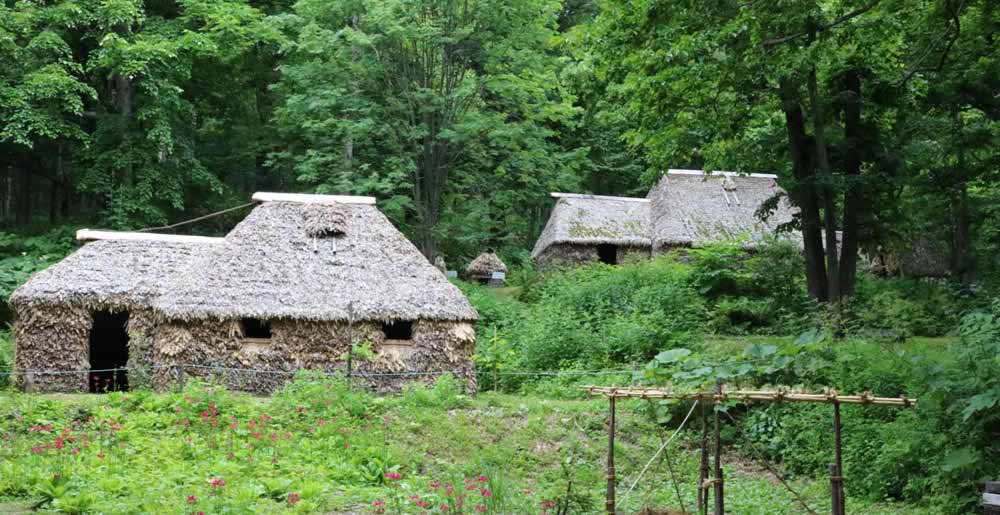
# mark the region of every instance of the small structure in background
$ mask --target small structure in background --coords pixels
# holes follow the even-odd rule
[[[188,376],[217,377],[232,388],[260,393],[271,392],[301,369],[342,370],[354,344],[370,343],[374,356],[353,366],[357,375],[378,391],[397,390],[409,379],[430,382],[448,372],[466,381],[470,392],[476,389],[474,323],[478,315],[465,297],[374,207],[374,198],[260,193],[253,195],[259,205],[224,238],[204,238],[136,233],[99,233],[80,231],[79,239],[101,238],[33,277],[10,297],[15,311],[15,367],[21,387],[38,391],[97,391],[126,388],[133,378],[118,370],[104,378],[102,369],[147,368],[151,385],[162,390]]]
[[[600,262],[613,265],[632,259],[649,257],[651,248],[650,231],[650,203],[649,199],[563,193],[551,193],[552,197],[557,199],[551,215],[532,252],[532,257],[538,267],[543,268],[565,264],[579,264],[591,262]]]
[[[502,286],[505,282],[507,267],[494,252],[490,251],[481,254],[468,265],[466,269],[466,277],[471,281],[477,282],[480,284],[494,286]]]
[[[444,274],[447,274],[447,266],[443,256],[437,255],[434,262],[434,266],[438,269]]]

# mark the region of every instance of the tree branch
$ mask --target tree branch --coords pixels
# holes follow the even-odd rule
[[[816,32],[822,32],[833,28],[865,13],[871,10],[879,4],[881,0],[875,0],[867,5],[840,17],[827,24],[816,27]],[[808,30],[764,41],[761,46],[765,48],[771,47],[808,35]]]

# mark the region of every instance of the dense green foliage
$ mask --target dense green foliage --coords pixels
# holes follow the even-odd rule
[[[156,394],[142,391],[102,396],[43,396],[20,394],[0,397],[0,511],[7,513],[46,513],[170,514],[181,513],[251,514],[262,513],[363,513],[372,515],[558,513],[589,515],[601,512],[605,426],[602,400],[554,401],[537,397],[483,394],[474,399],[461,395],[456,381],[445,379],[430,387],[413,387],[394,398],[381,398],[348,388],[343,381],[305,374],[276,395],[265,400],[231,393],[210,385],[190,383],[183,392]],[[643,404],[624,402],[618,416],[620,478],[633,482],[666,433],[641,414]],[[788,493],[762,477],[744,474],[727,464],[727,506],[746,515],[792,515],[799,512]],[[677,503],[667,470],[661,464],[651,467],[621,508],[634,512],[643,507],[673,505]],[[694,504],[698,451],[685,444],[670,450],[686,506]],[[878,504],[852,497],[848,508],[871,515],[929,515],[934,512],[910,506]],[[826,502],[824,481],[798,480],[794,484],[819,511]]]
[[[66,223],[135,228],[185,219],[244,202],[254,189],[375,194],[382,208],[430,257],[442,253],[456,269],[487,247],[495,247],[513,264],[522,263],[545,219],[551,189],[641,196],[664,168],[683,167],[778,173],[802,213],[796,224],[809,231],[820,223],[844,232],[843,269],[853,262],[853,250],[905,250],[916,233],[949,252],[956,277],[967,283],[996,271],[998,103],[995,94],[1000,67],[996,38],[1000,10],[988,1],[786,2],[777,7],[726,0],[704,8],[699,2],[567,0],[470,1],[264,0],[62,0],[0,3],[0,147],[0,224],[16,234],[43,234],[50,225]],[[240,216],[236,213],[180,230],[218,234]],[[819,282],[817,255],[809,250],[805,269]],[[792,131],[788,117],[797,112],[802,126]]]
[[[1000,455],[996,434],[1000,415],[998,307],[990,293],[955,290],[947,283],[862,276],[852,302],[834,308],[809,301],[804,280],[792,272],[800,267],[801,255],[785,244],[770,245],[749,258],[735,245],[722,244],[621,267],[597,265],[550,274],[503,293],[473,285],[462,285],[482,316],[478,349],[481,387],[574,398],[581,394],[575,387],[584,384],[634,382],[694,389],[712,387],[718,379],[735,386],[791,385],[811,389],[835,388],[845,392],[871,391],[886,396],[906,395],[921,399],[917,410],[845,407],[845,464],[852,494],[871,499],[898,499],[927,503],[945,511],[972,505],[980,482],[994,472],[990,467]],[[763,456],[782,464],[789,474],[822,477],[831,458],[829,406],[789,405],[730,407],[736,423],[727,430],[727,441],[749,457]],[[668,404],[649,411],[655,419],[665,422],[678,414]],[[593,370],[616,370],[617,374],[582,374]],[[562,370],[554,376],[530,372]]]

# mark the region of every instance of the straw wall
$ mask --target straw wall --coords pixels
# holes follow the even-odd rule
[[[350,337],[347,323],[285,320],[271,320],[271,338],[267,340],[242,338],[239,321],[194,320],[189,322],[171,322],[163,324],[156,331],[153,359],[164,367],[153,370],[153,385],[159,389],[170,387],[191,377],[213,378],[224,382],[230,388],[264,394],[271,392],[291,378],[293,372],[299,369],[315,369],[331,372],[346,369],[345,357]],[[355,359],[353,372],[374,389],[381,392],[398,391],[404,383],[415,381],[432,383],[441,372],[458,371],[456,375],[465,380],[470,393],[476,390],[475,368],[471,359],[474,349],[474,329],[471,323],[418,321],[413,323],[413,338],[406,345],[386,344],[380,323],[360,322],[353,325],[354,338],[360,343],[369,342],[377,355],[370,363]],[[175,367],[169,365],[197,364],[206,368]],[[365,377],[370,374],[401,374],[394,376]],[[427,373],[426,375],[408,376],[402,374],[412,372]],[[245,369],[261,370],[254,373]]]
[[[586,245],[566,243],[557,243],[551,245],[535,257],[535,264],[539,269],[576,265],[599,261],[598,256],[597,245]],[[618,245],[618,263],[626,263],[649,258],[651,254],[649,247]]]
[[[17,373],[15,384],[25,391],[40,392],[86,392],[89,388],[87,371],[91,368],[89,346],[90,333],[93,323],[92,313],[100,310],[121,311],[126,309],[119,305],[76,305],[32,304],[19,307],[15,315],[15,354],[14,365]],[[148,343],[154,322],[149,309],[138,309],[129,313],[128,332],[130,338],[128,367],[145,368],[152,362]],[[136,379],[132,386],[141,385],[142,373],[129,372],[130,380]]]

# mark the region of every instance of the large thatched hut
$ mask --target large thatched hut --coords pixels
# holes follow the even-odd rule
[[[483,252],[466,267],[465,274],[467,279],[484,285],[499,286],[503,285],[505,281],[505,275],[508,269],[498,255],[491,251],[487,252]]]
[[[370,359],[353,358],[353,372],[378,390],[391,390],[410,380],[430,381],[448,371],[466,380],[470,389],[475,389],[473,355],[475,311],[467,301],[374,206],[374,198],[280,194],[256,194],[259,205],[223,239],[202,244],[170,264],[160,263],[153,252],[148,257],[156,270],[168,270],[143,297],[142,335],[127,334],[129,364],[133,362],[132,344],[138,335],[143,343],[142,359],[150,366],[152,385],[162,388],[188,376],[217,376],[233,387],[256,392],[268,392],[299,369],[343,370],[350,343],[368,344],[372,351]],[[22,310],[34,306],[42,277],[37,276],[14,295],[20,325],[17,330],[17,356],[32,356],[30,365],[44,359],[70,370],[94,368],[79,344],[55,351],[45,349],[45,338],[58,339],[63,329],[74,329],[77,340],[86,339],[97,318],[92,305],[83,304],[73,313],[77,321],[64,319],[63,311]],[[62,283],[95,273],[81,269],[76,260],[68,259],[56,266],[66,270]],[[35,381],[38,389],[76,390],[84,385]],[[122,290],[139,291],[137,283],[126,277],[120,285]],[[62,307],[62,296],[56,295],[51,301]],[[129,329],[133,328],[135,316],[130,310]],[[30,364],[19,357],[19,368]]]
[[[742,175],[732,172],[716,172],[708,173],[692,170],[669,170],[647,196],[651,201],[652,250],[656,254],[678,248],[693,247],[712,242],[731,239],[741,239],[746,250],[754,250],[763,240],[775,236],[779,225],[791,222],[794,212],[783,189],[777,184],[777,176],[768,174],[754,174]],[[774,201],[774,210],[762,221],[757,211],[769,201]]]
[[[594,262],[615,264],[632,259],[650,257],[650,199],[562,193],[551,193],[557,199],[548,221],[533,249],[532,257],[538,267],[544,268],[555,265]]]

